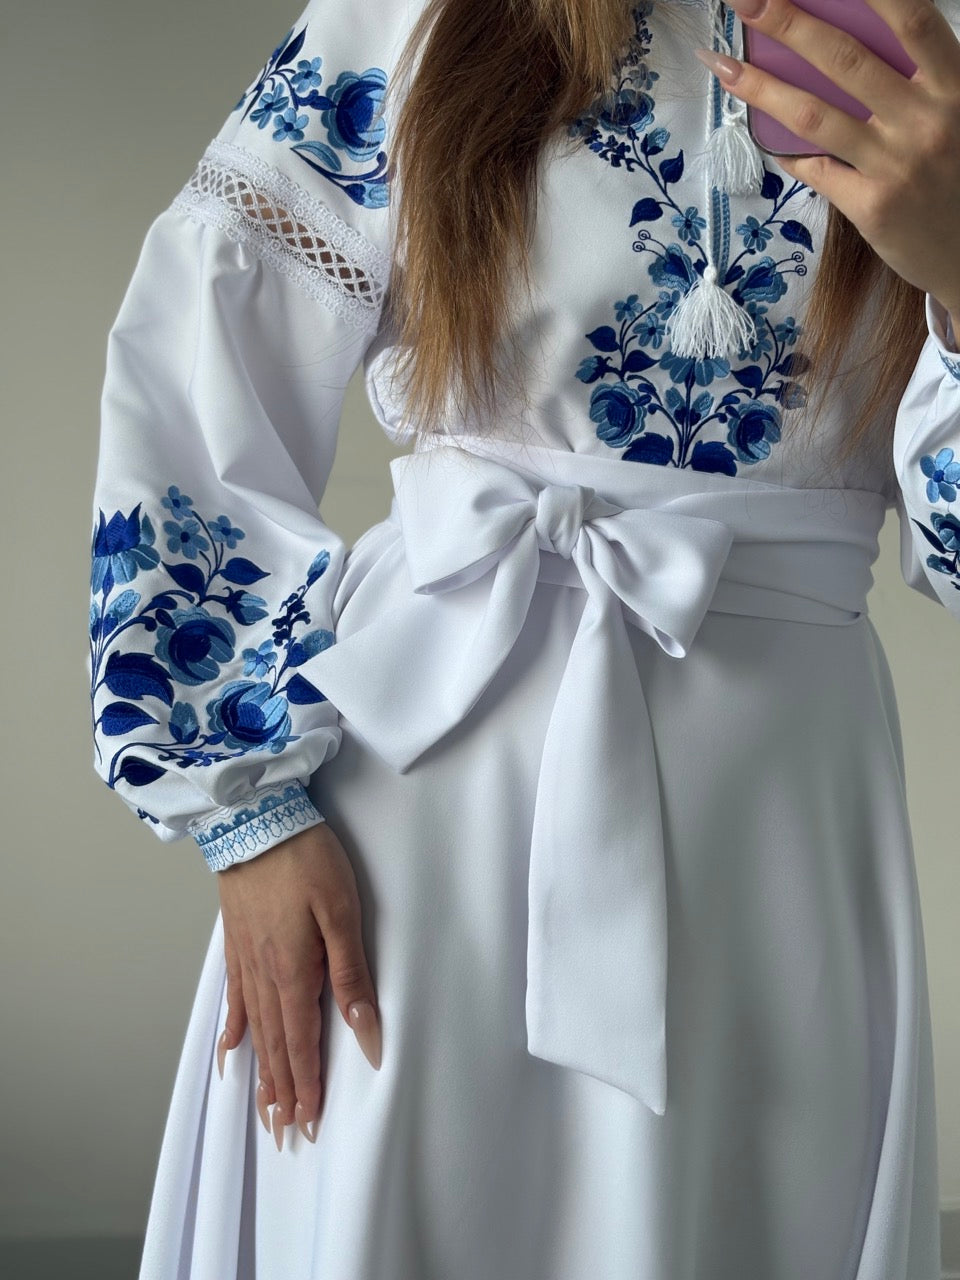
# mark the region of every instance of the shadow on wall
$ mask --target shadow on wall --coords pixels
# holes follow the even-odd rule
[[[141,1237],[120,1237],[116,1238],[67,1238],[52,1240],[32,1240],[0,1241],[0,1275],[6,1280],[135,1280],[139,1267],[143,1242]]]

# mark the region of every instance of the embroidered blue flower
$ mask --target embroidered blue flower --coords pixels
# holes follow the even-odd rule
[[[295,141],[301,141],[304,136],[304,130],[308,123],[308,116],[304,114],[298,114],[295,108],[291,107],[274,117],[275,131],[272,138],[276,141],[290,140]]]
[[[263,94],[256,109],[250,114],[251,121],[256,122],[260,129],[266,128],[271,122],[273,115],[282,113],[289,105],[289,98],[281,86],[277,86]]]
[[[168,766],[180,769],[203,767],[253,750],[278,752],[295,739],[291,707],[325,701],[325,695],[301,672],[311,658],[336,641],[332,630],[310,627],[311,617],[305,595],[330,565],[330,552],[323,547],[313,556],[303,582],[273,608],[249,587],[270,575],[250,559],[228,554],[246,534],[224,514],[206,520],[176,486],[170,486],[159,504],[175,517],[162,523],[173,558],[160,562],[152,523],[137,504],[129,515],[117,510],[108,522],[102,509],[93,530],[89,634],[91,653],[91,706],[96,750],[102,757],[104,740],[114,736],[124,740],[112,756],[106,778],[109,786],[147,787],[164,776]],[[203,726],[197,709],[181,692],[218,680],[242,657],[244,678],[225,681],[205,704],[206,722]],[[237,653],[237,627],[250,627],[269,619],[269,634]],[[138,580],[145,591],[129,587],[112,594],[116,585]],[[138,731],[152,725],[152,736],[141,740]],[[156,823],[154,816],[140,807],[138,815]],[[139,647],[132,637],[135,627],[144,638]],[[104,690],[113,700],[99,705]]]
[[[625,300],[614,302],[615,315],[618,322],[636,319],[640,313],[639,298],[638,294],[632,294]]]
[[[751,251],[758,251],[764,249],[768,242],[772,239],[773,233],[770,228],[759,223],[754,215],[748,215],[744,222],[736,227],[737,232],[742,235],[744,246]]]
[[[306,24],[297,35],[292,28],[266,61],[255,83],[242,95],[234,110],[242,110],[241,122],[248,119],[260,129],[272,126],[272,140],[287,145],[296,156],[362,207],[383,208],[389,203],[389,178],[386,153],[382,148],[386,133],[383,111],[388,77],[383,69],[375,67],[359,72],[344,69],[327,91],[323,92],[323,57],[300,58],[307,32]],[[357,171],[344,171],[344,159],[367,167]]]
[[[756,336],[751,349],[740,351],[737,359],[681,357],[669,347],[665,323],[683,296],[699,283],[707,263],[700,240],[708,221],[694,204],[679,205],[672,192],[686,171],[683,149],[671,153],[671,131],[656,124],[652,90],[659,77],[645,62],[653,38],[645,19],[652,11],[652,0],[640,0],[634,7],[635,37],[616,67],[616,83],[570,126],[569,132],[609,166],[642,176],[645,193],[633,202],[629,220],[634,252],[649,255],[646,270],[657,297],[642,307],[637,293],[612,303],[615,323],[599,325],[584,336],[594,351],[579,363],[575,377],[592,388],[588,412],[599,440],[620,452],[621,459],[732,475],[769,457],[782,436],[782,410],[803,406],[807,394],[798,379],[808,370],[809,360],[791,349],[801,333],[793,315],[772,324],[766,313],[786,295],[788,274],[805,274],[803,251],[812,251],[811,233],[801,220],[783,216],[784,206],[798,193],[811,190],[798,181],[787,190],[781,177],[765,169],[760,194],[771,208],[763,221],[751,214],[736,228],[744,247],[730,261],[714,252],[720,283],[754,321]],[[714,191],[722,211],[720,234],[724,255],[729,244],[729,204],[725,193]],[[768,252],[777,236],[789,246],[787,254]]]
[[[233,526],[227,516],[223,515],[210,522],[209,527],[210,536],[214,541],[223,542],[231,549],[235,548],[237,542],[245,537],[244,532]]]
[[[769,456],[772,443],[779,442],[781,436],[779,414],[769,405],[748,403],[737,407],[733,410],[727,440],[733,447],[739,461],[755,462]]]
[[[321,84],[322,78],[320,71],[322,64],[322,59],[318,56],[308,60],[300,60],[297,64],[297,71],[291,82],[295,92],[299,95],[304,95],[312,88]]]
[[[277,660],[277,653],[271,641],[266,639],[257,649],[245,648],[242,653],[244,660],[244,676],[254,675],[258,678],[265,676]]]
[[[953,449],[944,447],[935,456],[925,455],[920,459],[920,466],[924,476],[928,477],[926,489],[927,498],[930,503],[935,503],[941,500],[952,503],[957,497],[957,484],[960,479],[960,462],[955,461]]]
[[[695,206],[689,206],[684,212],[674,214],[671,220],[672,225],[678,228],[679,238],[686,243],[695,243],[699,242],[701,231],[707,227],[707,220],[699,214]]]
[[[158,627],[155,654],[176,681],[189,685],[198,685],[217,678],[222,664],[233,660],[236,634],[228,619],[215,617],[202,607],[192,606],[187,608],[161,611],[163,620]]]
[[[159,554],[153,546],[155,534],[152,524],[147,516],[140,517],[140,503],[127,517],[117,510],[107,524],[103,511],[99,511],[99,523],[94,535],[91,574],[92,592],[109,594],[115,583],[125,583],[133,580],[141,568],[149,570],[159,563]]]
[[[167,549],[173,553],[181,553],[192,559],[196,559],[199,553],[207,551],[210,545],[200,532],[200,524],[198,520],[191,518],[183,518],[181,522],[165,521],[163,525],[164,532],[168,535],[167,542]]]
[[[162,500],[162,505],[171,512],[177,521],[194,515],[192,508],[192,498],[188,495],[182,494],[177,486],[169,486],[167,495]]]
[[[650,400],[625,382],[618,382],[611,386],[599,387],[591,399],[590,412],[591,419],[597,424],[597,436],[612,447],[624,447],[643,429],[645,406]]]
[[[332,106],[323,112],[322,121],[327,128],[332,144],[345,150],[355,160],[366,160],[375,154],[385,138],[385,125],[381,116],[387,81],[385,72],[374,68],[360,75],[347,71],[341,73],[329,94]]]
[[[930,526],[915,517],[911,519],[927,541],[934,549],[934,553],[928,555],[925,562],[927,567],[952,579],[951,585],[960,591],[960,517],[954,514],[934,511],[930,513]]]
[[[291,737],[291,721],[286,698],[274,694],[270,684],[236,680],[227,683],[218,697],[207,703],[212,742],[222,742],[232,753],[267,747],[274,754],[284,749]]]

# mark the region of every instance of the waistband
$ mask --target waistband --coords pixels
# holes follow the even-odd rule
[[[402,773],[465,717],[504,663],[521,631],[538,581],[561,583],[587,591],[585,605],[548,722],[539,766],[529,860],[526,1022],[529,1053],[619,1087],[662,1116],[666,1105],[666,900],[660,789],[652,727],[626,625],[639,627],[673,658],[685,657],[707,610],[834,625],[847,625],[864,615],[886,504],[882,494],[866,490],[788,487],[473,436],[436,438],[390,463],[394,489],[390,515],[402,544],[411,587],[379,615],[314,658],[317,682],[329,700],[381,758]]]

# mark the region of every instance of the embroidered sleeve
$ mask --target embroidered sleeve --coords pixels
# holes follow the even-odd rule
[[[335,599],[347,548],[319,510],[334,457],[345,389],[377,332],[388,275],[386,126],[373,115],[387,77],[373,65],[385,35],[364,6],[335,26],[331,0],[314,0],[281,42],[170,205],[152,222],[108,340],[92,518],[88,669],[95,771],[162,842],[192,836],[212,872],[257,855],[294,833],[324,820],[307,789],[311,777],[340,746],[338,716],[316,675],[318,655],[335,642]]]
[[[943,604],[960,620],[960,344],[953,333],[948,313],[929,292],[924,303],[929,335],[898,408],[893,437],[893,461],[899,488],[896,501],[900,532],[901,571],[905,581],[926,596]]]

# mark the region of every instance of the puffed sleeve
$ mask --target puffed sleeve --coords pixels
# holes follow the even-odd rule
[[[95,771],[163,843],[193,836],[212,872],[258,855],[293,833],[324,820],[305,789],[308,780],[340,747],[338,717],[310,670],[318,653],[335,643],[332,609],[346,546],[318,511],[334,458],[345,389],[379,329],[389,271],[387,124],[382,108],[388,73],[404,34],[385,6],[366,6],[311,0],[240,99],[173,201],[150,225],[107,343],[92,521],[88,672]]]
[[[953,332],[948,311],[929,292],[924,300],[928,335],[899,405],[893,432],[893,462],[897,481],[896,508],[898,513],[901,572],[908,585],[945,606],[960,620],[960,410],[960,346]]]

